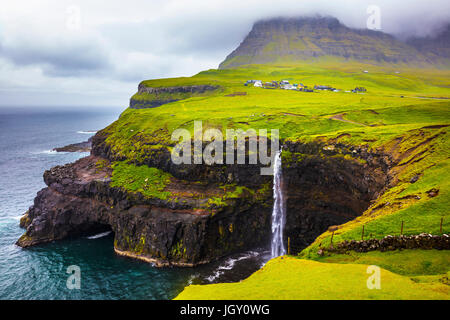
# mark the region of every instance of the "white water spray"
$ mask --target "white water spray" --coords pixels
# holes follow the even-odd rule
[[[272,216],[272,234],[271,253],[272,257],[277,257],[286,254],[286,252],[283,241],[283,232],[285,224],[286,215],[285,214],[285,200],[283,195],[282,180],[282,171],[281,154],[281,150],[277,152],[274,161],[274,173],[273,190],[274,202]]]

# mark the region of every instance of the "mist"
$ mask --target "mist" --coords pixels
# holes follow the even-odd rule
[[[431,36],[450,21],[450,2],[446,0],[414,1],[359,1],[343,0],[334,2],[319,0],[313,2],[253,0],[241,1],[234,0],[190,1],[183,0],[143,1],[132,0],[125,2],[116,0],[104,1],[3,1],[0,16],[0,105],[110,105],[125,106],[141,80],[164,77],[190,76],[203,70],[217,67],[231,51],[237,47],[257,20],[282,16],[291,17],[316,15],[333,16],[349,27],[366,28],[370,14],[367,10],[369,6],[378,6],[380,15],[380,31],[392,34],[403,39],[413,36]]]

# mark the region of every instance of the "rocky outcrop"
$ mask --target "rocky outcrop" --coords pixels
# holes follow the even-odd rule
[[[211,85],[207,84],[203,85],[178,86],[166,87],[149,87],[141,83],[138,87],[138,93],[144,93],[153,94],[157,95],[166,93],[170,94],[179,93],[204,93],[207,91],[212,91],[218,89],[218,86]]]
[[[173,165],[168,152],[160,152],[155,156],[143,157],[142,163],[134,164],[157,167],[174,175],[169,190],[183,190],[187,193],[200,193],[203,200],[186,197],[177,201],[148,198],[139,193],[130,193],[119,188],[110,186],[111,169],[107,166],[97,166],[98,161],[113,161],[124,160],[113,152],[107,142],[107,133],[101,130],[93,138],[92,156],[64,166],[58,166],[45,172],[44,180],[48,187],[39,192],[32,206],[20,223],[28,230],[18,241],[18,245],[25,247],[45,242],[110,230],[114,232],[114,248],[118,254],[141,259],[159,265],[193,266],[211,261],[231,253],[262,246],[269,245],[271,236],[272,176],[260,176],[260,165]],[[356,148],[336,143],[331,145],[321,142],[304,143],[285,142],[283,149],[283,169],[284,183],[287,200],[287,220],[285,238],[290,237],[291,253],[299,252],[330,226],[346,222],[361,214],[389,182],[388,170],[391,160],[386,155],[370,152],[363,147]],[[219,186],[225,183],[243,185],[254,189],[266,189],[262,196],[242,195],[211,211],[199,210],[199,203],[221,192]]]
[[[230,204],[211,214],[198,210],[183,201],[173,202],[145,197],[138,193],[129,193],[119,188],[110,187],[109,167],[99,169],[96,165],[101,158],[90,156],[68,165],[55,167],[44,173],[44,181],[49,186],[38,193],[33,205],[21,220],[21,225],[26,228],[26,232],[17,242],[18,246],[26,247],[55,240],[91,234],[110,230],[114,231],[114,247],[117,253],[151,262],[158,266],[174,265],[179,266],[193,266],[211,261],[228,254],[249,249],[269,241],[270,229],[270,194],[262,201],[249,201],[244,197],[237,199]]]
[[[168,148],[162,147],[158,149],[151,149],[152,153],[143,155],[140,160],[134,160],[134,163],[151,167],[156,167],[171,174],[176,178],[194,182],[197,181],[206,181],[216,183],[234,183],[251,187],[257,187],[272,181],[272,176],[266,175],[260,175],[262,164],[252,165],[248,164],[248,152],[246,155],[246,164],[220,165],[216,164],[210,165],[204,165],[174,164],[171,158],[171,154]],[[111,146],[106,141],[108,135],[105,131],[100,131],[93,137],[93,143],[92,154],[96,156],[106,158],[112,161],[119,161],[125,159],[120,155],[116,154],[111,150]],[[267,142],[269,154],[271,143]],[[204,141],[202,149],[209,143]],[[248,139],[245,147],[248,151]],[[224,153],[224,164],[225,162],[226,153]]]
[[[91,137],[86,141],[78,143],[70,144],[66,146],[62,147],[57,147],[53,149],[54,151],[59,152],[90,152],[92,145],[92,137]]]
[[[138,87],[138,91],[130,100],[130,108],[136,109],[157,107],[161,105],[195,96],[205,95],[219,89],[220,87],[216,85],[205,84],[203,85],[178,86],[164,87],[150,87],[141,82]]]
[[[390,183],[389,170],[392,161],[386,154],[370,152],[365,147],[353,147],[337,143],[330,145],[323,143],[300,144],[287,142],[285,146],[283,161],[283,172],[285,192],[287,200],[286,207],[288,213],[285,230],[285,242],[290,238],[291,253],[298,253],[314,241],[316,237],[326,231],[329,226],[342,224],[355,218],[360,215],[369,207],[370,201],[375,199]]]

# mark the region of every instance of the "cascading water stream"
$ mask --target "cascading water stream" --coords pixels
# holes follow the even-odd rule
[[[282,169],[281,154],[281,150],[277,152],[274,161],[274,173],[273,190],[274,202],[272,216],[272,234],[271,253],[272,257],[277,257],[286,254],[286,252],[283,241],[283,234],[285,223],[286,216],[285,211],[285,201],[283,193],[282,180]]]

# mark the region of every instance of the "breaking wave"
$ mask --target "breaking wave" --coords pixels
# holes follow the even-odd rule
[[[87,239],[96,239],[107,236],[108,235],[113,231],[105,231],[107,232],[103,232],[92,236],[88,236]]]
[[[211,283],[222,275],[228,270],[232,270],[237,262],[248,259],[256,257],[262,253],[254,251],[249,251],[240,256],[236,258],[230,258],[228,259],[214,271],[212,275],[205,277],[205,281],[206,280]]]

